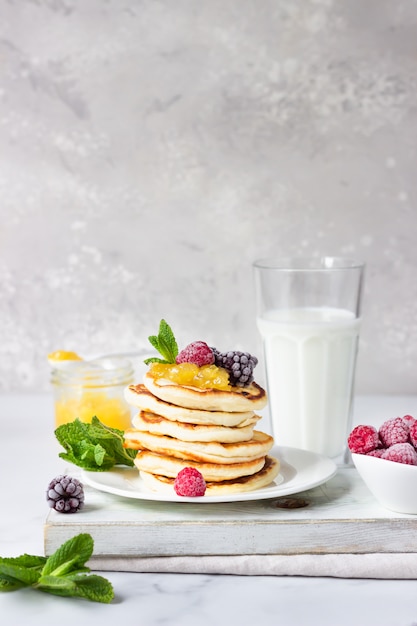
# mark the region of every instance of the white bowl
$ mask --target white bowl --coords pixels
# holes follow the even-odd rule
[[[378,502],[384,507],[393,511],[401,513],[417,515],[417,466],[408,465],[375,457],[360,454],[352,453],[352,459],[359,474]]]

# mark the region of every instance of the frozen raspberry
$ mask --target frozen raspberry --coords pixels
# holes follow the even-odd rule
[[[376,457],[381,458],[384,453],[387,450],[384,448],[377,448],[379,449],[372,450],[366,454],[368,455],[366,456],[372,456]]]
[[[193,363],[199,367],[206,365],[210,365],[214,363],[214,354],[211,348],[203,341],[197,341],[190,344],[179,353],[176,358],[176,362],[177,364],[186,362]]]
[[[366,454],[380,446],[380,442],[377,431],[373,426],[365,425],[359,425],[353,429],[348,438],[348,446],[351,452],[361,454]]]
[[[385,450],[381,457],[383,459],[405,464],[413,465],[417,465],[417,453],[413,446],[409,443],[396,443],[391,446]]]
[[[412,445],[417,448],[417,421],[410,427],[409,434],[409,438]]]
[[[385,421],[379,429],[379,436],[382,444],[387,448],[395,444],[401,443],[405,443],[409,441],[409,428],[402,418],[398,417]]]
[[[203,496],[206,490],[206,483],[201,473],[196,469],[192,467],[186,467],[180,471],[177,476],[174,483],[174,490],[178,496],[194,497]]]
[[[406,415],[402,417],[402,419],[408,426],[411,430],[411,428],[417,421],[417,419],[410,415]]]
[[[46,495],[47,501],[50,507],[61,513],[75,513],[84,505],[84,492],[82,483],[76,479],[66,475],[60,475],[55,478],[49,483]]]

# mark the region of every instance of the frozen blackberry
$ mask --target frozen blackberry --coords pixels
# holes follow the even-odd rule
[[[52,508],[61,513],[75,513],[84,505],[84,492],[82,483],[76,479],[66,475],[60,475],[53,479],[49,484],[46,494],[48,505]]]
[[[246,352],[236,351],[221,352],[215,348],[212,348],[214,355],[216,365],[225,369],[228,371],[231,385],[236,386],[247,386],[251,384],[253,380],[253,371],[258,362],[257,358]]]

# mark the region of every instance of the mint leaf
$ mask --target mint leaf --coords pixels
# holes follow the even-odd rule
[[[168,364],[175,363],[176,356],[178,355],[178,346],[171,328],[163,318],[160,322],[158,337],[154,335],[147,337],[152,346],[160,353],[163,358],[153,357],[149,358],[144,361],[146,365],[153,362],[166,363]]]
[[[136,456],[137,451],[124,448],[123,431],[106,426],[98,418],[93,416],[91,423],[84,423],[77,419],[72,422],[59,426],[55,431],[56,438],[65,450],[58,455],[69,462],[90,471],[107,471],[115,465],[126,465],[130,467],[134,466],[133,460]]]
[[[43,577],[50,575],[55,576],[61,576],[70,572],[84,567],[84,564],[92,557],[94,544],[92,537],[86,533],[82,533],[65,542],[48,558],[43,568],[41,573]]]
[[[69,597],[81,597],[93,601],[105,603],[110,603],[114,596],[113,588],[110,582],[106,579],[98,575],[92,574],[87,575],[83,574],[75,574],[59,578],[52,576],[46,576],[41,578],[37,587],[41,590],[55,595]]]
[[[13,563],[13,559],[0,559],[0,579],[5,582],[14,585],[15,588],[29,586],[37,582],[40,576],[40,572],[38,568],[28,568],[24,566]]]
[[[37,581],[40,576],[42,569],[46,562],[46,557],[27,555],[29,554],[25,554],[18,557],[10,557],[0,558],[0,591],[10,591],[33,584]]]
[[[27,586],[27,585],[28,584],[17,581],[13,582],[3,579],[0,578],[0,592],[14,591]]]
[[[14,558],[0,558],[0,591],[13,591],[28,586],[59,596],[74,597],[80,597],[97,602],[110,603],[114,596],[113,587],[108,580],[100,576],[89,574],[90,570],[85,564],[92,556],[94,544],[92,537],[87,532],[71,538],[63,544],[49,557],[34,556],[25,554]]]

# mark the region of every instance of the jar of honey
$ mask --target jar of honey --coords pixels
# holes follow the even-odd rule
[[[110,427],[125,430],[131,426],[131,409],[124,397],[124,388],[133,382],[133,368],[130,361],[122,358],[104,358],[91,361],[76,360],[63,363],[53,369],[51,379],[54,391],[55,421],[56,427],[79,418],[82,422],[91,422],[92,417],[96,416],[101,422]]]

